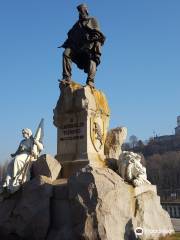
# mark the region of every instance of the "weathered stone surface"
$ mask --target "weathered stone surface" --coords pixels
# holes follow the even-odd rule
[[[125,127],[118,127],[113,129],[112,129],[108,131],[105,143],[105,154],[107,159],[114,159],[118,160],[121,153],[122,152],[121,147],[125,140],[127,135],[127,128]]]
[[[67,179],[59,179],[53,182],[53,197],[51,203],[51,226],[48,233],[47,240],[58,240],[62,239],[67,240],[73,240],[72,229],[71,224],[72,226],[71,212],[69,198],[69,191],[67,183]]]
[[[133,219],[133,225],[142,228],[144,233],[140,238],[140,239],[147,240],[151,239],[155,240],[157,239],[158,240],[161,234],[164,235],[174,233],[174,230],[168,212],[164,210],[160,204],[160,197],[155,194],[154,192],[150,191],[141,194],[136,197],[136,202],[135,207],[136,205],[135,211],[135,215]]]
[[[125,140],[127,135],[127,128],[125,127],[118,127],[108,131],[106,139],[105,144],[104,150],[106,158],[106,163],[109,168],[115,171],[118,171],[118,160],[120,155],[122,151],[121,147]]]
[[[137,189],[132,186],[124,182],[123,179],[110,169],[96,168],[84,168],[73,176],[69,178],[68,185],[72,224],[72,228],[71,232],[73,237],[72,239],[88,239],[93,240],[97,239],[110,240],[118,240],[120,239],[131,240],[135,239],[135,228],[141,227],[145,229],[160,231],[153,235],[153,239],[158,239],[159,235],[165,233],[164,229],[173,233],[173,229],[169,215],[161,206],[159,196],[154,192],[154,188],[150,189],[144,185],[143,190],[136,197]],[[147,230],[141,238],[142,239],[147,239],[152,236]]]
[[[129,185],[125,184],[123,180],[118,175],[108,168],[104,169],[92,169],[88,168],[90,169],[85,169],[70,178],[68,183],[69,187],[69,197],[71,202],[72,216],[72,224],[73,234],[76,239],[80,239],[84,237],[83,239],[89,239],[93,240],[97,239],[110,240],[115,240],[124,239],[125,231],[126,224],[131,220],[131,215],[133,207],[133,188]]]
[[[37,160],[33,162],[32,169],[32,173],[33,177],[36,177],[41,175],[44,176],[51,178],[52,181],[56,180],[58,177],[60,173],[61,169],[61,164],[54,158],[51,155],[47,154],[43,154],[45,155],[41,155]]]
[[[67,177],[72,175],[80,169],[84,167],[89,164],[89,161],[86,159],[82,160],[68,161],[65,161],[61,162],[62,166],[63,166],[61,172],[60,176],[63,177]]]
[[[5,240],[78,240],[82,239],[87,240],[120,240],[135,240],[135,229],[139,227],[143,228],[144,234],[140,239],[158,239],[159,235],[165,231],[174,231],[168,213],[162,209],[159,198],[153,188],[149,189],[149,186],[144,185],[135,188],[131,185],[127,183],[118,175],[110,169],[106,168],[93,168],[89,166],[82,169],[68,179],[59,179],[53,182],[48,177],[42,177],[36,178],[26,183],[21,191],[19,191],[7,199],[0,203],[0,239]],[[156,230],[156,234],[152,234],[152,230]]]
[[[60,161],[63,169],[65,165],[66,170],[62,172],[62,177],[69,177],[72,173],[74,169],[80,168],[85,166],[89,164],[96,167],[101,167],[105,165],[104,145],[106,137],[108,127],[109,123],[109,117],[110,113],[107,101],[105,95],[100,91],[94,88],[87,86],[83,86],[72,81],[69,85],[61,89],[61,94],[54,110],[54,123],[58,130],[57,137],[57,154],[56,158]]]
[[[149,184],[143,184],[134,188],[134,195],[137,196],[143,193],[150,191],[155,192],[153,193],[157,194],[157,189],[155,185]]]
[[[24,184],[23,188],[13,195],[6,199],[0,203],[0,239],[5,240],[10,240],[10,239],[14,240],[18,239],[35,240],[45,240],[50,223],[50,198],[52,195],[52,182],[46,177],[42,176],[34,179]]]

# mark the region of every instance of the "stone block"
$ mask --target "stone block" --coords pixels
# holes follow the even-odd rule
[[[37,160],[33,162],[32,167],[32,176],[34,177],[42,175],[48,177],[53,181],[57,179],[60,173],[61,169],[61,165],[55,158],[50,155],[46,154],[42,155],[37,159]]]
[[[82,86],[71,81],[71,84],[61,90],[61,94],[54,110],[54,123],[57,128],[57,153],[56,158],[65,166],[67,161],[69,167],[74,166],[75,168],[75,165],[69,163],[76,161],[77,165],[80,161],[87,160],[91,166],[100,167],[105,167],[105,162],[104,147],[107,131],[109,124],[109,119],[110,113],[107,100],[104,94],[100,91],[94,88],[87,86]],[[68,172],[65,170],[67,174],[63,174],[63,177],[69,177]],[[70,173],[72,172],[70,169]]]
[[[111,129],[108,131],[105,143],[105,154],[107,159],[114,159],[118,160],[120,155],[122,151],[121,147],[125,140],[127,135],[127,128],[125,127],[116,127],[118,128]]]
[[[67,179],[59,179],[53,182],[53,198],[57,200],[63,200],[68,199],[68,194]]]
[[[61,162],[62,168],[60,176],[63,178],[67,178],[69,177],[76,172],[82,168],[88,165],[89,163],[90,162],[86,159],[87,160],[83,160],[67,161],[63,161]]]
[[[137,196],[143,193],[150,191],[155,193],[156,194],[157,194],[157,190],[156,185],[148,184],[143,184],[139,186],[134,188],[134,195]]]
[[[52,184],[51,180],[46,177],[42,176],[34,179],[24,184],[21,190],[18,191],[14,194],[0,203],[0,239],[6,240],[13,239],[11,240],[22,239],[33,240],[40,239],[45,239],[50,225],[50,199],[52,196]]]
[[[165,235],[174,233],[174,229],[169,215],[168,212],[163,209],[160,203],[159,198],[159,197],[155,192],[151,191],[148,191],[143,193],[136,196],[135,212],[133,220],[133,224],[135,227],[139,227],[143,229],[143,233],[139,238],[143,240],[147,240],[151,239],[155,240],[159,240],[160,236],[165,236]]]

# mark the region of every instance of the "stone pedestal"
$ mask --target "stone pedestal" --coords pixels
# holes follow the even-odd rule
[[[105,141],[109,124],[109,116],[110,114],[108,104],[105,95],[100,91],[96,89],[92,88],[88,86],[83,86],[72,81],[71,84],[67,86],[61,86],[61,93],[55,109],[54,110],[54,124],[57,128],[57,154],[56,158],[59,160],[62,165],[62,177],[69,177],[73,172],[82,167],[88,164],[97,167],[101,167],[105,165],[104,146]]]

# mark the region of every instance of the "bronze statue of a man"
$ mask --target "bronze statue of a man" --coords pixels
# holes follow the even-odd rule
[[[77,7],[79,14],[79,19],[70,30],[67,35],[68,37],[61,47],[65,48],[63,55],[63,78],[62,83],[69,84],[71,80],[71,66],[73,61],[79,67],[77,68],[83,69],[86,74],[87,72],[87,79],[86,83],[92,87],[94,87],[94,80],[96,72],[97,67],[100,63],[101,51],[101,47],[104,43],[105,37],[101,31],[100,32],[99,26],[97,21],[94,17],[90,17],[88,11],[86,4],[82,4]]]

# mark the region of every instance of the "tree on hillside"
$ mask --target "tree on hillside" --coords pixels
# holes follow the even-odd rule
[[[170,151],[172,152],[168,152],[161,154],[154,154],[150,156],[146,157],[146,162],[148,179],[152,182],[150,183],[157,185],[157,186],[160,191],[163,190],[168,189],[172,191],[175,191],[180,188],[180,170],[179,172],[180,166],[180,152],[174,151]]]
[[[135,149],[133,148],[137,145],[138,139],[135,135],[131,135],[129,138],[129,141],[131,148]]]

